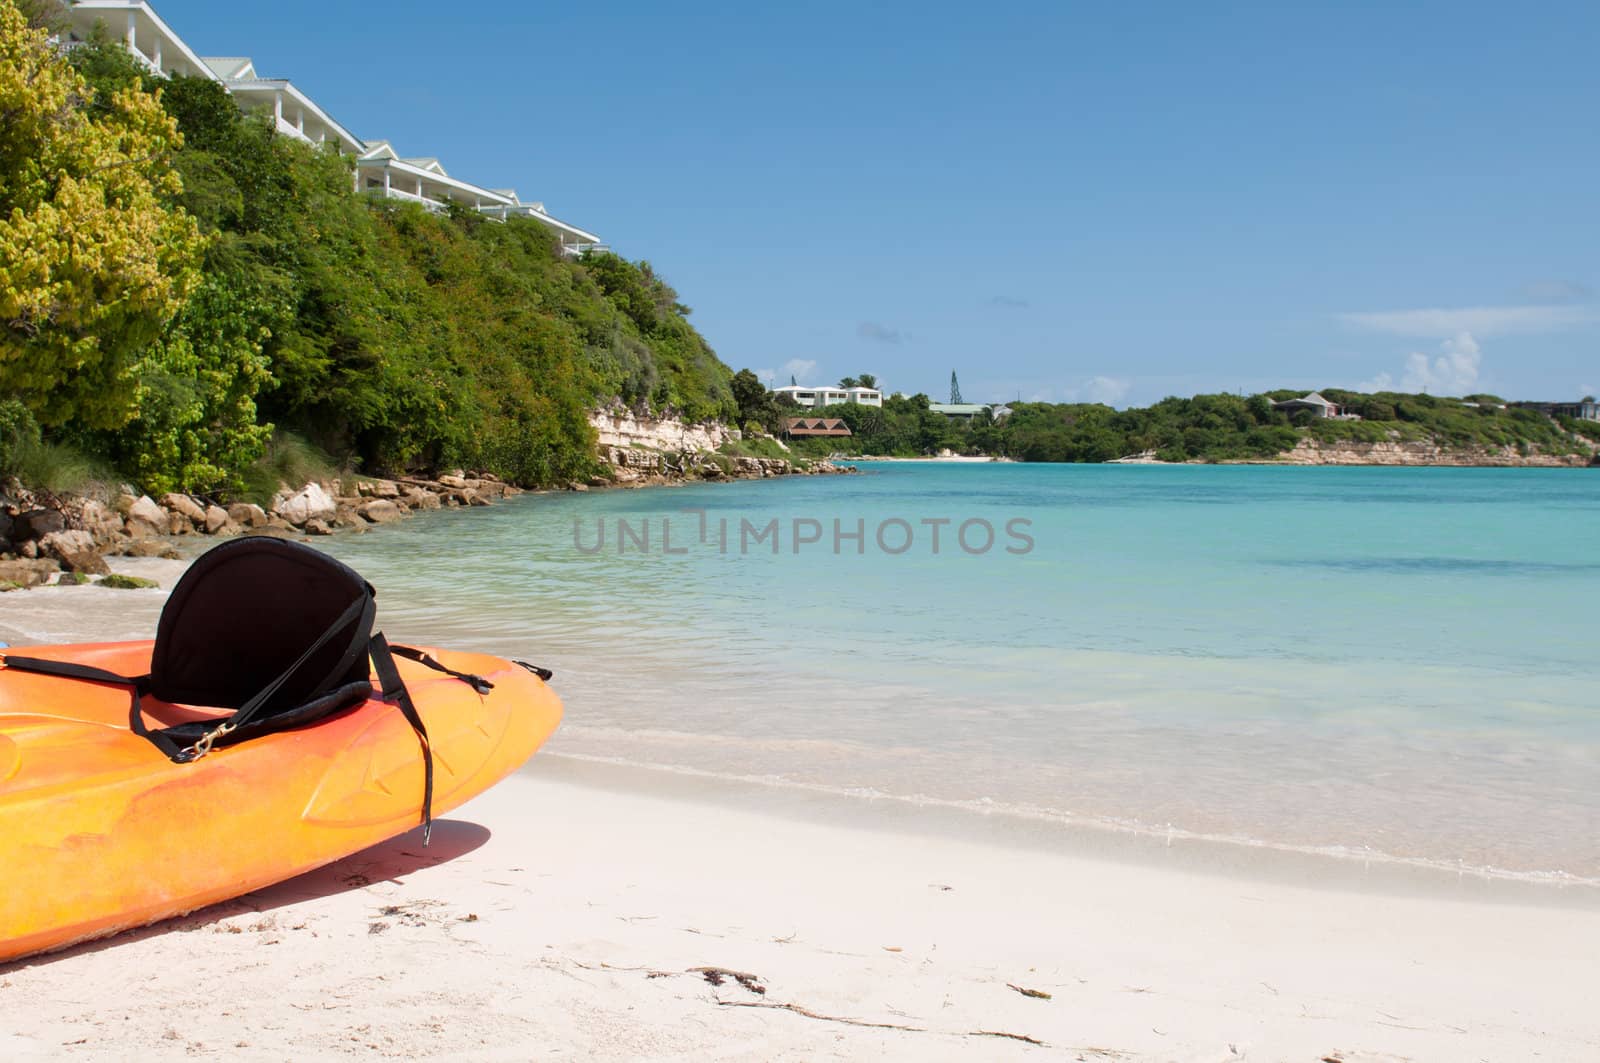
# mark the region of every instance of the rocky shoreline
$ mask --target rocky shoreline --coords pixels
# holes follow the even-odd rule
[[[633,487],[666,486],[697,481],[718,481],[736,479],[756,479],[785,476],[853,474],[858,471],[853,465],[838,465],[825,461],[797,464],[785,459],[734,456],[713,452],[684,452],[675,454],[636,445],[599,447],[599,457],[606,474],[591,478],[587,486],[606,487]]]
[[[35,492],[12,479],[0,493],[0,592],[56,584],[103,582],[109,586],[138,587],[146,582],[112,574],[106,557],[181,557],[179,544],[185,537],[227,538],[246,534],[289,537],[360,533],[423,511],[487,506],[525,492],[491,474],[458,471],[433,478],[344,477],[308,483],[296,490],[284,485],[266,508],[246,501],[225,505],[181,493],[169,493],[155,499],[124,484],[113,500]],[[583,482],[570,482],[565,490],[586,491],[593,487],[640,487],[782,476],[851,473],[856,469],[820,461],[800,468],[785,460],[732,456],[710,452],[668,453],[637,447],[600,447],[602,472]]]
[[[1322,442],[1303,438],[1294,448],[1259,464],[1368,466],[1445,467],[1579,468],[1600,465],[1600,449],[1584,454],[1551,454],[1535,451],[1524,453],[1512,446],[1489,447],[1447,447],[1433,441],[1424,441]]]
[[[488,474],[468,475],[458,473],[431,479],[340,478],[279,490],[268,507],[242,502],[223,505],[184,494],[168,493],[155,500],[124,484],[114,500],[34,492],[12,479],[0,500],[0,591],[110,578],[113,586],[130,582],[113,577],[106,557],[181,557],[177,543],[188,536],[223,538],[241,535],[320,536],[342,531],[360,532],[419,511],[488,505],[522,491]]]

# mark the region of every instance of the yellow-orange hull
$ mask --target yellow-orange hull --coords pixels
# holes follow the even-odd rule
[[[127,688],[0,669],[0,962],[77,943],[198,909],[321,866],[404,832],[419,824],[424,764],[418,738],[395,705],[373,699],[304,729],[276,733],[215,751],[191,764],[174,764],[129,728],[130,695]],[[489,678],[495,689],[483,696],[464,683],[406,659],[396,661],[429,732],[435,759],[434,813],[442,815],[521,766],[552,733],[561,719],[561,702],[539,678],[512,663],[490,656],[434,650],[433,655],[450,667]],[[132,676],[148,671],[151,642],[26,648],[26,656],[69,660]],[[210,714],[146,699],[146,722],[153,728]]]

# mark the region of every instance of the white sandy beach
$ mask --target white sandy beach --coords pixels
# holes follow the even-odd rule
[[[1433,878],[1385,880],[1314,859],[1257,873],[1205,850],[1031,844],[973,822],[947,826],[858,802],[763,799],[751,791],[541,753],[524,772],[449,816],[426,850],[412,834],[314,873],[181,920],[0,970],[0,1058],[177,1058],[213,1052],[244,1060],[359,1056],[633,1060],[1001,1059],[1222,1060],[1571,1060],[1600,1058],[1600,907],[1584,894]],[[0,595],[0,640],[23,642],[150,635],[163,595],[67,587]]]

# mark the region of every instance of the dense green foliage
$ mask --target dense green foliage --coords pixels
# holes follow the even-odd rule
[[[11,0],[0,0],[0,398],[20,399],[37,422],[51,429],[74,423],[109,429],[124,425],[136,410],[140,356],[178,312],[197,281],[202,240],[192,219],[171,205],[180,183],[171,171],[179,140],[176,125],[154,97],[124,84],[89,82],[54,53],[45,29],[34,28]]]
[[[764,406],[735,378],[742,413],[757,412],[778,431],[781,419],[804,414],[844,419],[853,437],[800,439],[790,445],[811,457],[831,453],[911,456],[948,451],[1004,456],[1024,461],[1096,463],[1148,453],[1162,461],[1221,461],[1273,459],[1307,437],[1324,442],[1432,441],[1446,448],[1512,448],[1521,453],[1572,454],[1585,452],[1575,433],[1600,442],[1600,425],[1568,419],[1558,422],[1534,410],[1509,408],[1497,396],[1469,396],[1465,399],[1391,393],[1367,394],[1327,388],[1321,394],[1362,419],[1336,420],[1273,409],[1272,402],[1304,394],[1286,390],[1248,397],[1220,394],[1165,399],[1149,407],[1118,410],[1099,404],[1014,403],[1010,415],[997,423],[980,417],[967,424],[930,411],[927,396],[887,397],[882,408],[847,404],[816,411],[778,408],[769,395]]]
[[[145,488],[236,494],[262,479],[274,430],[290,430],[337,464],[377,473],[470,465],[530,486],[576,478],[590,471],[595,455],[587,411],[614,399],[695,419],[734,415],[731,374],[687,320],[689,310],[650,266],[607,254],[565,257],[552,231],[533,220],[492,221],[469,211],[435,212],[355,193],[350,160],[275,134],[266,118],[245,116],[222,88],[204,78],[151,79],[117,44],[98,42],[71,52],[71,63],[102,100],[142,96],[156,100],[182,135],[163,206],[171,215],[196,224],[204,239],[201,281],[186,292],[177,312],[137,337],[127,414],[114,422],[65,411],[46,427],[52,437],[106,457]]]

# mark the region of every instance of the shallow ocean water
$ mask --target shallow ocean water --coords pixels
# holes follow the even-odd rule
[[[873,463],[855,477],[805,477],[651,490],[527,495],[490,509],[432,514],[331,545],[380,589],[380,620],[392,637],[521,656],[555,668],[568,717],[550,751],[716,777],[1031,818],[1552,878],[1600,881],[1600,474],[1586,470],[1386,469]]]

